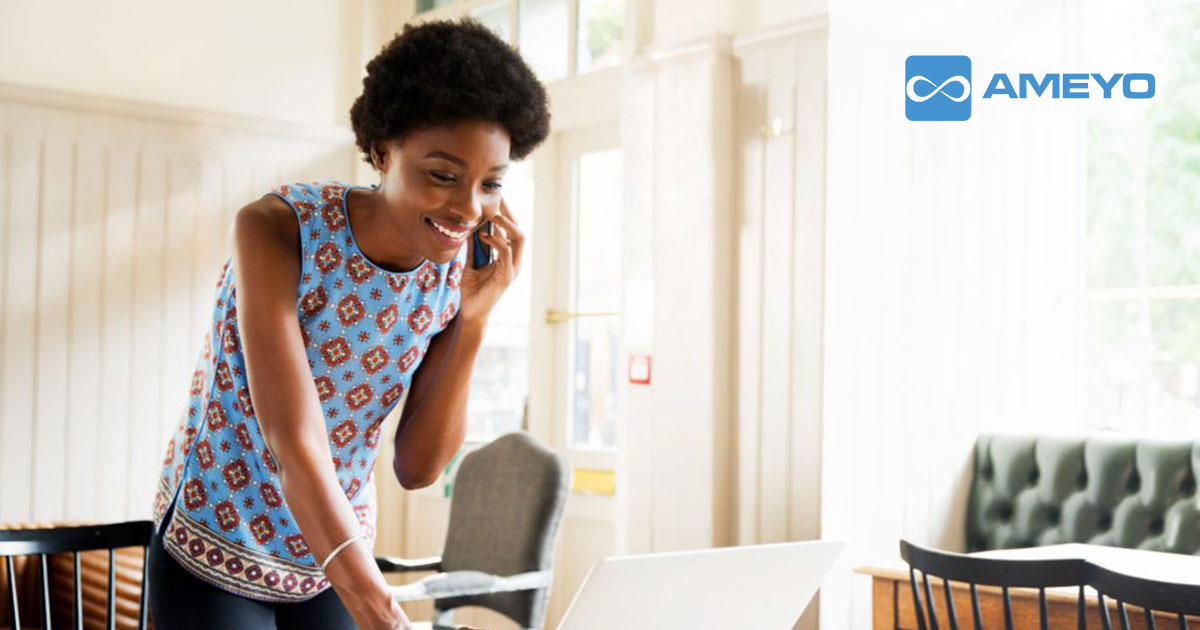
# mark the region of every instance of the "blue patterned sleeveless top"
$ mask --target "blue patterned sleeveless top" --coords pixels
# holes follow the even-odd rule
[[[457,311],[466,250],[444,265],[427,261],[407,273],[384,270],[365,257],[352,234],[345,203],[349,187],[337,181],[284,185],[272,191],[294,210],[300,224],[302,267],[298,290],[297,315],[325,421],[337,477],[373,545],[375,529],[375,497],[372,474],[384,420],[406,390],[433,335],[443,330]],[[189,402],[169,443],[152,509],[156,532],[163,531],[165,549],[195,576],[226,590],[261,601],[292,602],[310,598],[330,587],[283,499],[277,466],[262,437],[247,384],[245,364],[238,334],[236,292],[230,258],[221,269],[212,317],[191,382]]]

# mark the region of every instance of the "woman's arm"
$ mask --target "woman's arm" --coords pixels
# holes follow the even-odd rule
[[[483,322],[465,322],[456,317],[430,341],[425,357],[415,372],[394,439],[393,471],[404,489],[412,490],[430,485],[438,478],[440,472],[461,446],[466,434],[468,392],[471,373],[483,336]]]
[[[338,545],[362,528],[340,485],[333,464],[323,415],[296,314],[300,268],[298,222],[292,210],[277,197],[265,197],[238,211],[231,229],[238,326],[246,366],[248,385],[261,432],[276,460],[284,499],[316,560],[321,561]],[[408,628],[407,621],[392,597],[368,546],[357,542],[344,549],[330,565],[326,575],[361,628]]]
[[[494,249],[493,263],[476,270],[473,264],[473,249],[468,242],[468,260],[461,284],[460,308],[447,327],[432,339],[426,354],[414,375],[394,440],[393,469],[403,488],[412,489],[432,484],[463,442],[466,430],[466,410],[470,378],[490,312],[519,271],[525,237],[502,199],[497,212],[488,217],[496,228],[492,234],[481,233],[481,238]]]

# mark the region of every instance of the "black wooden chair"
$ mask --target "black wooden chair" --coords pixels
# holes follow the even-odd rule
[[[51,554],[74,552],[74,609],[75,629],[80,630],[84,627],[80,551],[108,550],[107,629],[114,630],[116,626],[116,566],[115,549],[126,547],[144,547],[141,589],[138,613],[138,629],[146,629],[148,587],[146,577],[146,555],[153,531],[152,521],[131,521],[114,524],[78,526],[44,529],[22,529],[0,530],[0,557],[4,557],[8,576],[10,607],[13,630],[21,629],[14,561],[15,556],[39,556],[41,589],[43,606],[41,612],[42,627],[51,630],[51,598],[49,560]]]
[[[1187,616],[1200,616],[1200,586],[1156,581],[1120,573],[1095,565],[1091,584],[1098,593],[1103,630],[1111,630],[1112,623],[1105,600],[1106,596],[1116,601],[1116,610],[1122,630],[1130,630],[1131,626],[1127,606],[1135,606],[1142,609],[1147,630],[1157,630],[1154,612],[1165,613],[1174,616],[1179,630],[1188,630]]]
[[[977,590],[977,584],[1002,588],[1005,630],[1013,630],[1013,614],[1009,588],[1038,589],[1040,630],[1048,630],[1049,620],[1046,593],[1047,587],[1078,587],[1078,630],[1086,630],[1086,609],[1085,586],[1089,584],[1094,566],[1081,559],[1043,560],[1009,560],[982,558],[927,549],[903,540],[900,544],[901,557],[909,564],[910,585],[919,630],[959,629],[951,585],[951,580],[969,585],[974,630],[983,630],[983,622]],[[930,576],[941,578],[947,610],[942,618],[946,624],[941,624],[930,583]],[[921,573],[918,585],[917,571]]]

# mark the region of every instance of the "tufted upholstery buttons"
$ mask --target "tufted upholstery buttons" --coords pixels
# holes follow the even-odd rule
[[[1144,546],[1175,550],[1200,549],[1200,440],[1142,440],[1111,436],[1077,437],[1001,434],[983,434],[977,439],[970,499],[965,517],[968,551],[998,549],[1026,541],[1031,544],[1094,541],[1134,548]]]

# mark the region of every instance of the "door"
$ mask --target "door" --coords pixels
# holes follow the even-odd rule
[[[462,455],[506,432],[523,428],[569,460],[574,477],[558,539],[554,583],[546,627],[555,626],[593,562],[614,552],[616,426],[621,410],[619,381],[624,353],[620,337],[622,160],[618,124],[610,123],[556,132],[526,161],[513,164],[504,181],[504,196],[527,237],[521,273],[494,310],[474,370],[468,407],[469,423],[467,444],[438,484],[410,493],[379,483],[381,530],[388,511],[403,534],[392,541],[381,531],[378,551],[416,557],[439,554],[444,540],[455,467]],[[516,627],[501,616],[481,610],[465,609],[456,613],[455,622],[498,630]],[[413,619],[430,619],[430,603],[405,604]],[[381,452],[382,465],[390,467],[391,453]]]

